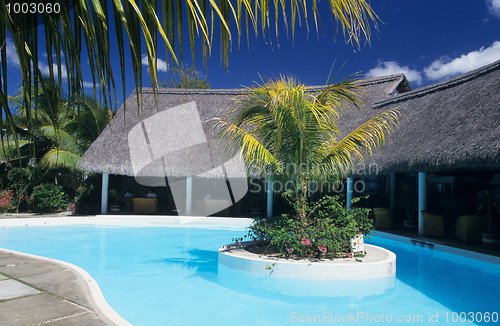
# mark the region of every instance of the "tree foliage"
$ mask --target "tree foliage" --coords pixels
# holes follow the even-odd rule
[[[22,166],[41,164],[49,168],[65,168],[76,172],[80,160],[85,151],[98,136],[108,123],[112,116],[112,112],[105,107],[100,105],[92,98],[88,96],[75,101],[73,97],[68,97],[58,85],[45,76],[40,82],[39,88],[31,87],[32,92],[37,89],[37,93],[31,95],[36,101],[32,102],[32,106],[27,110],[24,102],[25,98],[23,89],[15,96],[10,98],[11,107],[14,111],[13,118],[16,124],[18,140],[21,147],[19,151],[15,150],[13,133],[6,131],[6,140],[1,143],[1,156],[5,161]]]
[[[377,115],[345,135],[341,135],[337,124],[342,112],[352,106],[359,107],[362,93],[356,81],[347,80],[327,85],[321,90],[308,88],[291,78],[283,77],[249,89],[247,93],[239,97],[235,109],[225,118],[215,118],[213,122],[215,131],[224,142],[225,152],[242,157],[251,173],[263,175],[287,184],[291,180],[295,193],[295,198],[300,204],[296,209],[297,217],[304,218],[309,184],[312,180],[319,183],[335,178],[340,179],[352,169],[354,160],[362,161],[365,154],[371,154],[373,150],[384,143],[386,135],[391,132],[398,122],[398,111],[391,109]]]
[[[210,85],[207,80],[207,78],[201,80],[197,71],[192,67],[185,69],[179,69],[174,67],[171,72],[172,76],[168,83],[165,81],[159,85],[160,87],[171,88],[196,89],[209,89]]]

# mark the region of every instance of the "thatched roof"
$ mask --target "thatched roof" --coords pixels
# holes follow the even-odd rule
[[[390,141],[365,163],[376,163],[383,172],[432,172],[463,169],[500,169],[500,60],[479,69],[445,81],[379,101],[372,108],[373,114],[396,106],[404,116],[400,120],[400,128],[391,137]]]
[[[144,162],[135,163],[135,170],[139,169],[150,161],[151,151],[184,148],[163,156],[163,164],[157,165],[163,168],[144,168],[142,172],[152,176],[179,176],[196,175],[205,170],[209,166],[214,168],[220,165],[222,158],[214,149],[213,145],[208,146],[201,144],[198,122],[194,119],[192,128],[182,128],[181,133],[165,126],[178,126],[183,125],[182,114],[169,114],[170,110],[183,104],[188,119],[193,116],[193,107],[197,108],[200,118],[199,122],[205,128],[209,119],[223,116],[234,102],[236,96],[244,93],[245,89],[227,89],[223,90],[209,89],[180,89],[162,88],[156,90],[157,108],[152,89],[142,88],[142,108],[137,111],[137,99],[135,90],[126,101],[126,110],[122,107],[118,112],[114,119],[85,153],[80,162],[80,169],[92,172],[134,176],[134,167],[131,162],[130,142],[141,143],[157,142],[161,139],[161,146],[133,153],[134,157],[144,157]],[[368,79],[360,82],[364,95],[364,111],[368,110],[376,102],[388,98],[395,93],[409,90],[409,84],[403,74]],[[143,132],[148,130],[155,134],[155,141],[144,139]],[[205,136],[209,141],[214,138],[205,131]],[[352,110],[351,114],[360,114],[359,110]],[[159,121],[169,121],[165,125]]]

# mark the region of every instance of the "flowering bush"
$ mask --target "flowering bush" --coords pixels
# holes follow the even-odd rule
[[[100,207],[100,197],[99,191],[95,189],[94,185],[91,184],[89,187],[83,186],[78,187],[74,200],[74,204],[72,210],[73,213],[80,214],[95,214],[99,213]]]
[[[16,199],[13,191],[11,190],[3,190],[1,191],[0,192],[0,212],[4,213],[14,211],[16,208]]]
[[[370,209],[353,207],[348,211],[340,201],[340,196],[326,196],[314,203],[306,203],[307,219],[298,219],[294,216],[287,214],[277,217],[263,218],[259,217],[254,219],[247,237],[260,242],[266,248],[263,253],[277,254],[289,258],[335,258],[352,257],[350,240],[357,234],[367,235],[373,228],[372,222],[369,218]],[[294,205],[293,201],[289,200],[290,204]],[[354,199],[354,203],[360,199]]]
[[[63,190],[63,187],[59,185],[48,183],[38,185],[34,188],[28,201],[31,208],[34,212],[43,213],[48,213],[61,212],[62,209],[65,208],[68,202],[68,197]]]

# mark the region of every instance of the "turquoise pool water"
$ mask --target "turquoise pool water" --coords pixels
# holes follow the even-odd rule
[[[499,325],[500,301],[500,266],[381,238],[372,238],[368,242],[388,249],[397,254],[397,278],[395,288],[385,294],[369,297],[325,298],[296,298],[270,293],[246,291],[241,292],[222,286],[217,277],[218,247],[230,243],[232,238],[247,233],[244,229],[173,227],[106,227],[87,225],[72,226],[48,226],[10,227],[0,230],[0,247],[66,261],[85,269],[96,279],[109,305],[118,313],[135,326],[166,325],[290,325],[302,324],[377,325],[387,324],[402,325]],[[484,321],[489,316],[489,322]]]

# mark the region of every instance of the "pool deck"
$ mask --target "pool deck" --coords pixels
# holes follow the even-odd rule
[[[13,251],[0,248],[0,325],[19,326],[49,325],[54,326],[72,326],[131,325],[108,306],[102,294],[96,281],[84,270],[68,263],[51,259]],[[431,243],[436,244],[437,249],[451,252],[460,251],[455,253],[499,264],[500,251],[492,251],[476,246],[464,246],[453,240],[430,238],[399,232],[392,232],[388,230],[382,236],[399,238],[405,242],[409,242],[413,239],[417,239]],[[59,214],[55,216],[46,216],[0,215],[0,222],[6,225],[21,225],[20,220],[28,222],[32,225],[51,225],[53,220],[57,220],[59,224],[72,224],[85,221],[91,218],[108,225],[112,219],[89,217],[73,217],[66,219]],[[129,216],[129,222],[136,226],[144,223],[151,226],[160,224],[160,219],[156,217],[133,219]],[[211,225],[211,219],[187,218],[181,224],[185,223],[195,225]],[[228,218],[234,227],[240,227],[244,224],[246,219]],[[180,219],[176,218],[160,225],[174,225],[179,223]]]
[[[70,268],[61,264],[13,252],[0,248],[0,325],[18,326],[33,325],[63,325],[67,326],[76,325],[98,326],[109,325],[118,325],[102,314],[96,304],[86,281],[81,275]]]

